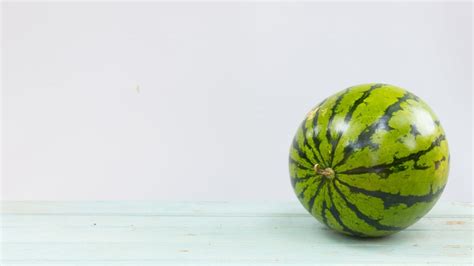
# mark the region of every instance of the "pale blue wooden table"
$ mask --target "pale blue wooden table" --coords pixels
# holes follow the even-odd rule
[[[182,203],[113,201],[109,202],[3,202],[1,217],[1,265],[197,265],[262,265],[285,264],[289,265],[346,263],[355,264],[410,263],[473,264],[473,213],[473,205],[465,203],[438,203],[430,213],[416,224],[402,232],[386,238],[363,240],[347,237],[328,230],[311,217],[297,202],[277,203],[244,203],[210,202]]]

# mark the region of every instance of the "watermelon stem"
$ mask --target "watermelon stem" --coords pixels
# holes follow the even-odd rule
[[[322,175],[327,178],[329,179],[333,179],[335,177],[335,173],[333,169],[329,168],[322,169],[319,164],[315,164],[314,167],[315,172],[318,174]]]

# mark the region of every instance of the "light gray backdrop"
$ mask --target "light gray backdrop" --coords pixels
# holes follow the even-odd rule
[[[140,3],[100,4],[96,3],[4,4],[2,16],[3,116],[3,143],[2,199],[155,199],[184,200],[295,200],[288,177],[287,158],[289,145],[297,126],[311,107],[327,96],[354,84],[370,82],[385,82],[406,88],[423,98],[437,113],[447,133],[452,154],[450,178],[443,200],[471,201],[472,142],[472,103],[471,4],[425,3],[402,3],[300,3],[296,4],[254,3]]]

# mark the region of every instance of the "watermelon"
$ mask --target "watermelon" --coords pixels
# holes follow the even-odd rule
[[[443,129],[438,119],[428,105],[415,95],[401,88],[386,84],[371,83],[350,87],[324,100],[311,110],[298,128],[290,148],[289,161],[289,169],[292,186],[297,197],[306,210],[319,221],[334,230],[344,234],[361,237],[380,237],[395,233],[413,224],[428,212],[434,205],[440,196],[447,182],[450,159],[447,140]]]

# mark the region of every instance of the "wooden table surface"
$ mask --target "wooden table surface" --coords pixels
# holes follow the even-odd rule
[[[0,265],[7,265],[223,265],[324,264],[343,263],[358,264],[407,263],[412,264],[427,263],[460,264],[472,265],[473,261],[473,203],[438,203],[430,213],[417,223],[404,231],[385,238],[361,240],[334,233],[320,224],[306,212],[298,202],[191,202],[109,201],[105,202],[2,202],[1,223],[1,242]]]

